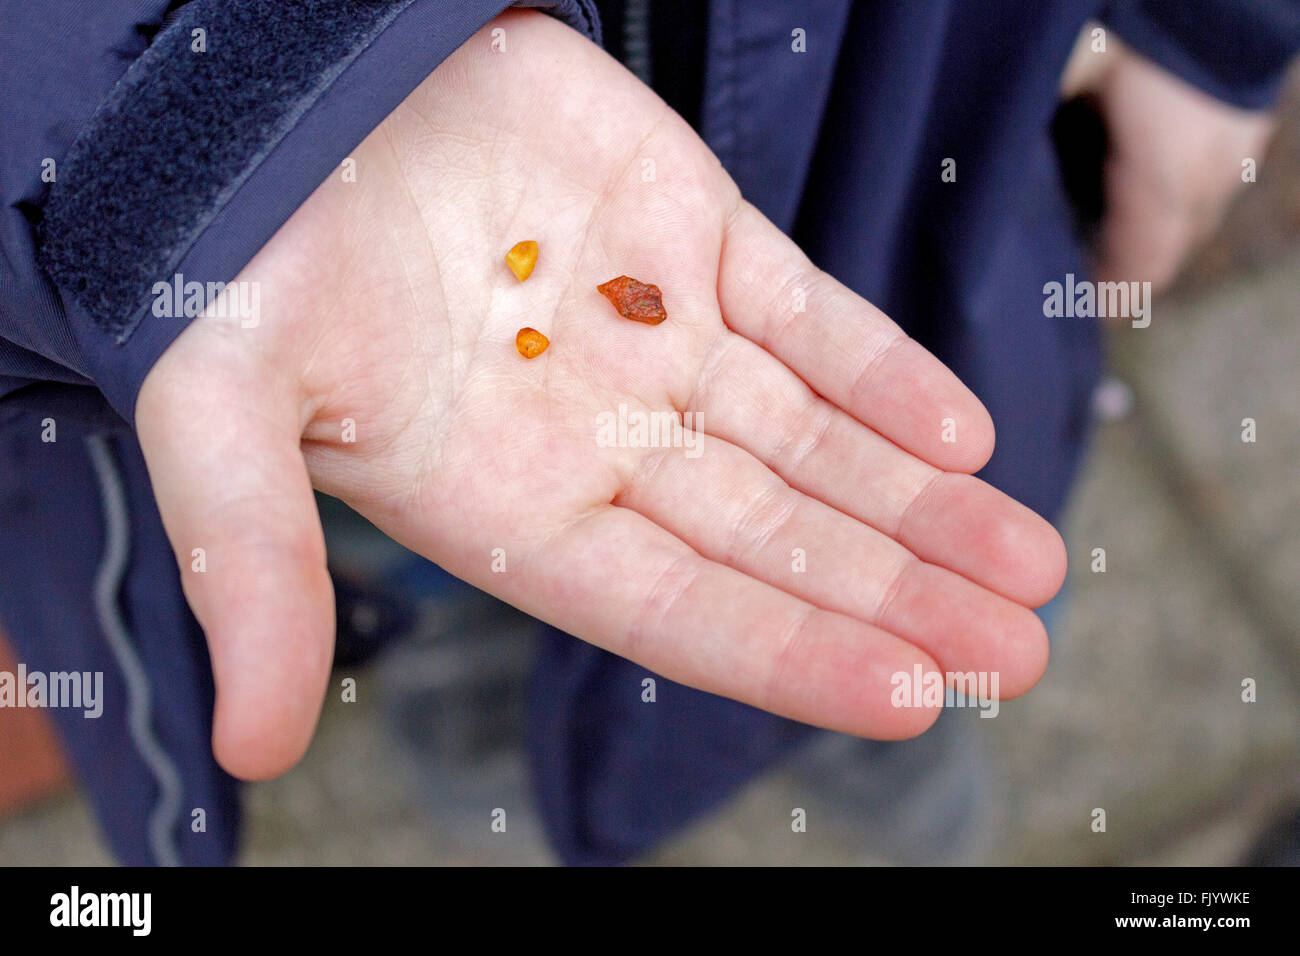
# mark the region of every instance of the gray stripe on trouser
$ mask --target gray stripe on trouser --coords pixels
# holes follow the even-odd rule
[[[86,444],[99,485],[105,520],[105,546],[95,582],[95,604],[98,621],[124,677],[128,696],[128,725],[131,738],[139,754],[154,776],[159,792],[148,826],[149,846],[156,862],[165,866],[180,865],[180,856],[175,840],[175,829],[181,809],[182,790],[180,773],[154,735],[151,724],[152,695],[147,675],[133,645],[119,610],[118,599],[128,560],[130,544],[128,507],[118,468],[105,436],[97,434],[87,437]]]

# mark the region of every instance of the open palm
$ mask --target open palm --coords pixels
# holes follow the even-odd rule
[[[136,407],[139,433],[189,599],[209,639],[218,693],[214,747],[226,768],[248,778],[281,772],[305,750],[318,714],[333,645],[332,601],[312,487],[342,498],[400,542],[525,611],[667,677],[804,721],[872,737],[900,738],[924,731],[938,712],[891,705],[891,675],[914,670],[998,671],[1004,698],[1031,687],[1046,665],[1046,636],[1030,608],[1052,596],[1064,575],[1064,549],[1050,525],[972,476],[992,452],[993,427],[983,407],[947,370],[868,303],[814,268],[788,239],[747,204],[703,142],[648,89],[588,41],[542,14],[506,13],[466,43],[353,152],[355,182],[338,174],[324,184],[237,277],[260,285],[260,324],[202,316],[179,337],[151,372]],[[622,273],[661,286],[668,320],[654,327],[622,319],[595,286]],[[609,432],[609,422],[668,412],[690,429],[677,445]],[[542,252],[532,277],[518,283],[501,258],[521,239],[537,239]],[[525,325],[546,333],[551,348],[532,361],[518,355],[513,337]],[[490,28],[505,28],[506,51],[492,51]],[[208,570],[192,572],[190,554],[204,547]]]

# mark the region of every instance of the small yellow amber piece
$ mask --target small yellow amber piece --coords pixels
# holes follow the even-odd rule
[[[530,327],[526,327],[519,330],[516,337],[516,346],[519,353],[527,359],[532,359],[544,352],[549,345],[549,341],[545,335]]]
[[[535,266],[538,257],[539,247],[537,241],[527,240],[515,244],[505,256],[505,261],[518,280],[522,282],[530,276]]]

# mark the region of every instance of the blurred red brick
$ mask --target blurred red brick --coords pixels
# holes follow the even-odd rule
[[[45,711],[37,709],[0,708],[0,815],[10,813],[67,787],[71,781],[50,718]],[[0,631],[0,671],[16,672],[18,662],[11,647]]]

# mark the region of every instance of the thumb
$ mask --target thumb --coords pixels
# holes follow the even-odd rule
[[[217,760],[230,774],[247,779],[263,779],[284,772],[302,757],[314,732],[331,666],[334,629],[334,606],[319,517],[299,443],[301,431],[296,390],[250,359],[233,332],[200,318],[175,340],[147,376],[136,404],[136,425],[163,522],[178,559],[185,594],[207,637],[216,688],[213,745]]]

